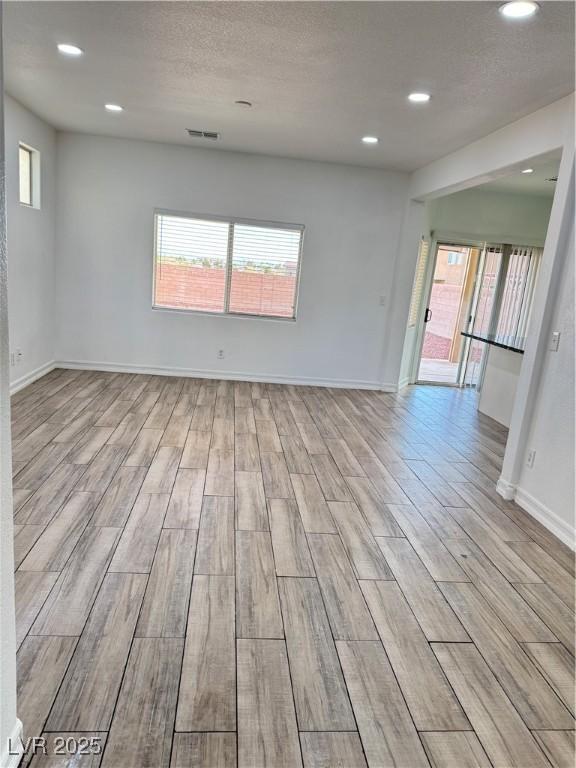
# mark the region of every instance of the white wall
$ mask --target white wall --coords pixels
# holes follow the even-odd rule
[[[398,256],[394,278],[394,288],[390,301],[390,327],[394,330],[386,340],[384,352],[384,364],[389,378],[401,387],[407,384],[408,361],[411,353],[405,342],[413,347],[415,328],[407,328],[408,314],[421,236],[427,234],[426,212],[424,203],[410,200],[406,204],[401,238],[398,248]]]
[[[18,365],[9,367],[12,386],[22,385],[36,372],[54,361],[55,353],[54,287],[55,271],[56,131],[12,99],[5,96],[5,110],[7,234],[10,329],[10,350],[22,350],[22,357]],[[21,205],[19,199],[18,147],[20,140],[40,152],[41,208],[37,209]]]
[[[561,337],[558,352],[546,350],[529,435],[525,448],[524,461],[516,493],[518,502],[542,518],[551,520],[555,531],[566,540],[574,539],[575,492],[574,483],[575,453],[575,374],[574,253],[574,225],[572,221],[552,317],[548,330],[548,337],[552,331],[560,331]],[[535,449],[536,455],[533,468],[526,467],[526,454],[529,449]]]
[[[478,405],[478,410],[509,429],[522,362],[523,354],[493,346],[486,346],[487,358]]]
[[[379,305],[380,294],[390,297],[408,177],[394,172],[188,148],[136,141],[64,133],[58,135],[57,316],[57,357],[62,361],[81,364],[156,367],[217,375],[309,382],[377,386],[380,381],[395,384],[387,370],[381,370],[383,348],[393,331],[387,323],[387,306]],[[305,224],[305,230],[297,322],[198,315],[151,309],[153,228],[154,208]],[[217,349],[225,350],[225,360],[217,360]]]
[[[8,358],[9,354],[7,288],[7,270],[5,224],[5,176],[6,172],[4,149],[3,106],[0,99],[0,767],[13,768],[18,764],[17,756],[8,757],[9,741],[19,745],[20,725],[16,715],[16,655],[13,561],[13,517],[11,471],[11,445]],[[0,8],[0,94],[2,91],[2,29]]]
[[[481,238],[492,242],[524,245],[543,246],[548,225],[553,198],[533,195],[527,195],[478,189],[472,189],[430,200],[427,204],[427,210],[430,230],[439,234],[457,236],[470,239]]]

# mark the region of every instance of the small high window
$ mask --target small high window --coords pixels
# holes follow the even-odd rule
[[[21,204],[31,207],[40,208],[40,160],[38,151],[24,144],[20,143],[19,148],[19,200]]]

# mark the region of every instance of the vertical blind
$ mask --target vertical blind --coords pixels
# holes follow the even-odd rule
[[[295,313],[303,227],[294,225],[273,225],[171,215],[156,213],[154,306],[160,307],[211,312],[286,318],[295,318]]]
[[[526,336],[541,257],[542,249],[538,248],[518,246],[498,246],[486,248],[485,258],[473,328],[475,333],[494,333],[499,336],[514,337],[522,337]]]
[[[427,262],[429,250],[429,243],[427,239],[421,238],[418,258],[411,298],[408,323],[409,327],[414,327],[417,322],[421,299],[423,293]]]
[[[540,248],[521,247],[513,246],[509,256],[507,272],[504,280],[502,296],[496,331],[498,335],[512,337],[526,337],[538,271],[542,252]]]

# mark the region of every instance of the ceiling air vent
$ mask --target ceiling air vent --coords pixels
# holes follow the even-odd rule
[[[190,137],[195,138],[201,138],[215,141],[219,139],[220,135],[218,132],[212,131],[207,131],[190,129],[186,129]]]
[[[546,181],[549,182],[556,183],[558,179],[558,177],[549,177],[551,178],[546,178]]]

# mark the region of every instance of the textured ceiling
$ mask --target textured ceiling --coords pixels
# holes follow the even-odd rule
[[[218,148],[408,170],[415,169],[574,91],[574,7],[572,2],[545,2],[535,18],[516,23],[500,17],[497,2],[459,2],[9,2],[4,4],[5,78],[7,92],[59,129]],[[71,60],[56,53],[57,42],[73,42],[86,50],[82,59]],[[222,140],[215,143],[187,138],[186,127],[220,131]],[[427,106],[410,106],[405,95],[414,90],[429,90],[434,97]],[[126,108],[120,116],[104,112],[104,102],[118,102]],[[381,137],[378,146],[364,146],[359,139],[368,133]],[[233,104],[238,98],[253,101],[253,109],[243,109]]]
[[[556,177],[559,170],[561,151],[545,154],[526,162],[523,168],[533,168],[533,174],[522,174],[518,168],[509,174],[477,187],[484,191],[511,192],[516,194],[553,197],[556,185],[547,179]]]

